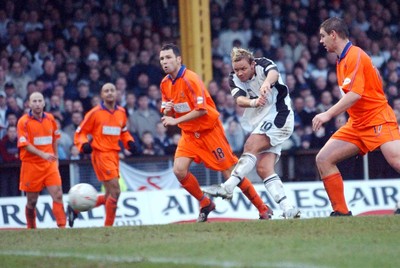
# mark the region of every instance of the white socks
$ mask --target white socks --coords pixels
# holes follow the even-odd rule
[[[233,170],[231,175],[229,179],[224,183],[225,189],[227,192],[232,193],[234,189],[249,172],[255,167],[257,160],[256,156],[252,154],[248,153],[243,153],[238,162]]]
[[[281,180],[277,174],[273,174],[263,180],[266,189],[273,198],[275,202],[279,204],[281,209],[284,211],[286,211],[293,208],[293,206],[289,201],[286,196],[282,181]]]

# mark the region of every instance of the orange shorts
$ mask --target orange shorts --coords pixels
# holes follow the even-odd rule
[[[363,128],[355,128],[350,125],[352,124],[348,122],[337,131],[333,134],[331,138],[345,141],[350,142],[356,145],[360,150],[360,154],[364,155],[365,154],[376,149],[386,142],[396,140],[400,140],[399,128],[397,123],[393,122],[388,122],[381,125],[375,126],[371,126]]]
[[[223,171],[228,169],[238,162],[238,158],[234,155],[230,146],[225,136],[225,133],[221,123],[219,121],[214,128],[210,130],[199,132],[182,132],[182,137],[179,142],[175,155],[175,158],[184,157],[192,158],[196,163],[203,163],[206,167],[216,171]]]
[[[20,177],[20,181],[19,190],[27,192],[38,192],[42,191],[45,187],[52,186],[61,186],[62,184],[61,178],[58,167],[57,162],[52,162],[44,161],[39,163],[31,162],[25,162],[23,161],[21,165]]]
[[[118,152],[116,151],[106,152],[102,152],[97,150],[93,150],[92,155],[92,164],[95,172],[99,181],[106,181],[111,180],[117,178],[119,178],[119,159]]]

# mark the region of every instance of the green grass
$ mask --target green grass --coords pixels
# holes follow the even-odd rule
[[[400,216],[368,216],[364,217],[347,217],[292,220],[252,221],[238,222],[215,222],[200,224],[193,223],[147,226],[99,228],[65,229],[9,230],[0,232],[0,267],[7,267],[364,267],[400,267]]]

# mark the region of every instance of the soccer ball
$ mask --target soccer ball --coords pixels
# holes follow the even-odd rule
[[[68,196],[69,200],[69,204],[74,210],[82,212],[83,211],[87,211],[95,207],[95,205],[97,200],[97,196],[98,194],[95,188],[91,185],[87,183],[81,183],[74,185],[69,191]]]

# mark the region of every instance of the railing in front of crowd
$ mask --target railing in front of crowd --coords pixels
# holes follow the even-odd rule
[[[345,180],[363,180],[387,178],[400,178],[399,174],[389,166],[380,151],[376,151],[364,156],[356,156],[349,159],[338,164],[340,170]],[[276,166],[276,171],[280,176],[284,182],[309,181],[314,181],[319,180],[319,175],[316,168],[315,161],[315,156],[319,150],[305,150],[283,151],[280,160]],[[93,184],[98,190],[102,186],[97,179],[92,167],[90,160],[61,160],[59,163],[60,174],[63,179],[63,189],[64,193],[68,192],[70,186],[80,182],[85,182]],[[144,172],[157,172],[172,168],[173,164],[173,156],[138,156],[122,160],[130,166]],[[192,163],[190,170],[197,178],[201,186],[206,186],[221,183],[223,180],[221,173],[207,169],[201,164]],[[0,180],[6,179],[19,180],[20,163],[16,162],[14,163],[6,163],[0,164]],[[261,183],[260,179],[253,170],[248,177],[255,183]],[[1,196],[7,196],[2,189]]]

